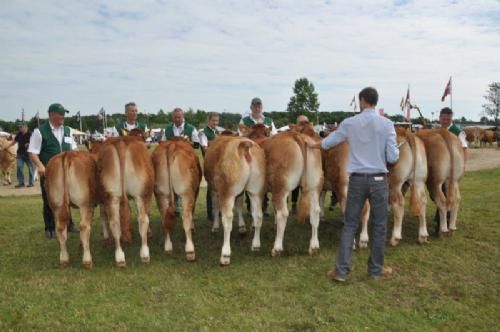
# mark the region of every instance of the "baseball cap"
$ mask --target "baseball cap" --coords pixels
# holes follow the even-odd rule
[[[48,113],[53,113],[53,112],[57,113],[61,115],[65,115],[65,113],[69,113],[69,111],[64,108],[60,103],[54,103],[49,106]]]

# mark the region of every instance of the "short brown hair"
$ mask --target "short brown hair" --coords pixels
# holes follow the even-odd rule
[[[136,103],[134,102],[130,102],[126,104],[125,105],[125,111],[129,108],[127,107],[136,106]]]
[[[452,109],[448,107],[445,107],[441,109],[440,114],[440,115],[443,114],[447,114],[452,115],[453,113]]]
[[[376,89],[372,87],[367,87],[360,91],[359,96],[358,95],[360,102],[362,98],[370,105],[376,105],[378,101],[378,93]]]
[[[214,117],[219,117],[219,113],[217,112],[209,112],[208,117],[209,120]]]

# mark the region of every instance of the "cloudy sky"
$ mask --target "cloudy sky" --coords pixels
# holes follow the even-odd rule
[[[20,117],[21,109],[31,118],[38,110],[44,114],[51,102],[60,102],[73,112],[80,110],[83,114],[95,114],[102,106],[109,112],[121,112],[126,101],[136,101],[141,111],[156,112],[161,108],[170,110],[176,107],[246,113],[252,97],[262,97],[265,110],[284,110],[292,93],[293,82],[298,78],[307,77],[314,84],[319,96],[321,111],[349,110],[350,99],[362,88],[369,85],[376,87],[380,95],[379,105],[389,114],[401,113],[399,103],[409,84],[412,102],[417,104],[428,117],[450,102],[441,103],[440,99],[449,77],[453,76],[453,107],[457,115],[477,120],[482,112],[483,97],[489,83],[500,80],[500,1],[490,0],[445,1],[439,0],[405,1],[358,0],[344,1],[264,1],[257,0],[218,1],[59,1],[3,0],[0,9],[0,40],[2,47],[0,58],[0,119],[11,120]]]

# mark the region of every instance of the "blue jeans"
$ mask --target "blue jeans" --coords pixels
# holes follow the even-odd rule
[[[17,176],[19,185],[24,185],[24,164],[26,163],[28,167],[29,173],[29,185],[33,185],[34,169],[33,164],[29,157],[30,156],[18,155],[16,159]]]
[[[339,251],[337,252],[336,269],[336,274],[341,277],[345,277],[350,273],[354,238],[360,222],[361,213],[366,199],[368,199],[370,204],[370,223],[371,235],[370,256],[368,262],[368,274],[371,276],[376,276],[381,274],[384,263],[384,253],[388,215],[388,184],[386,176],[360,175],[351,175],[349,181],[349,185],[346,205],[345,218],[345,222],[342,231]]]

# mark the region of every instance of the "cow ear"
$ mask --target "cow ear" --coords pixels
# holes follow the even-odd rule
[[[243,124],[239,124],[239,128],[241,133],[243,134],[241,135],[246,135],[250,130],[250,128],[249,128]]]

